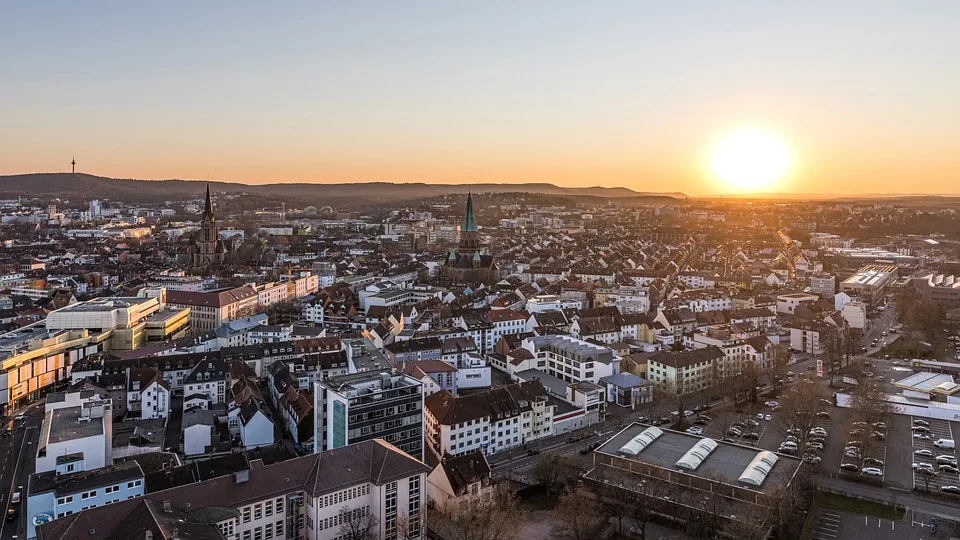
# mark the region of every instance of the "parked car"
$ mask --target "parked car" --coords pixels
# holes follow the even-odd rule
[[[863,474],[873,476],[882,476],[883,472],[880,468],[872,467],[865,467],[862,471]]]
[[[700,415],[699,418],[708,422],[714,421],[713,420],[713,418],[711,416],[704,414],[702,415]]]
[[[933,471],[933,465],[926,463],[921,463],[916,462],[912,463],[912,469],[917,470],[927,469],[928,470]]]
[[[866,431],[862,429],[854,429],[849,432],[849,435],[854,436],[858,436],[862,435],[866,433]]]
[[[819,464],[822,460],[823,459],[819,456],[813,455],[804,455],[803,460],[809,463],[814,464]]]
[[[940,471],[949,472],[957,474],[960,474],[960,469],[956,465],[946,464],[941,464],[938,468]]]
[[[919,474],[929,476],[937,476],[938,473],[932,468],[933,467],[929,468],[923,467],[925,468],[917,468],[916,471]]]
[[[917,425],[912,427],[912,431],[920,433],[930,433],[931,431],[928,427],[920,425]]]
[[[862,449],[864,445],[863,446],[863,442],[856,440],[851,441],[847,442],[845,446],[850,447],[854,447]]]
[[[920,449],[914,451],[914,454],[920,456],[932,457],[933,455],[933,451],[928,449]]]
[[[705,425],[709,423],[709,421],[701,417],[701,418],[696,419],[693,423],[695,425]]]
[[[866,463],[880,467],[884,465],[883,461],[877,458],[872,457],[868,457],[864,459],[864,463]]]
[[[952,485],[947,485],[949,486],[943,486],[939,489],[944,492],[955,494],[960,494],[960,487]]]
[[[930,426],[929,422],[921,419],[914,419],[913,421],[913,425],[916,426]]]
[[[872,434],[873,438],[874,438],[882,442],[886,442],[886,436],[883,432],[876,431]]]
[[[856,465],[851,463],[843,463],[840,465],[840,469],[842,470],[854,472],[858,472],[860,468]]]
[[[703,428],[695,425],[688,428],[686,431],[689,434],[698,436],[703,434]]]
[[[766,401],[765,404],[766,407],[775,407],[779,405],[780,404],[776,401],[771,401],[773,400],[769,401]]]
[[[957,463],[957,457],[950,455],[941,455],[936,457],[937,463],[944,463],[956,465]]]
[[[758,421],[759,420],[763,420],[764,418],[764,414],[762,413],[757,413],[756,417]]]
[[[753,419],[747,419],[743,421],[747,426],[751,427],[755,427],[759,426],[759,422]]]
[[[823,450],[825,446],[821,443],[817,442],[807,442],[806,444],[805,442],[805,447],[809,448],[813,448],[819,450]]]
[[[855,459],[861,459],[862,455],[858,452],[853,450],[848,450],[844,452],[844,456],[847,457]]]
[[[767,421],[772,421],[773,417],[773,415],[771,414],[765,414],[764,416],[764,420]]]
[[[931,437],[929,435],[921,433],[914,433],[913,436],[914,439],[923,440],[930,440]]]
[[[17,508],[13,507],[9,507],[6,513],[6,518],[5,516],[6,521],[15,521],[18,513]]]
[[[689,410],[685,410],[683,413],[684,418],[685,417],[689,417],[694,415],[695,414],[693,411]]]
[[[830,413],[826,411],[821,411],[817,413],[816,414],[817,417],[826,418],[830,418]]]
[[[529,455],[527,456],[532,456],[540,454],[540,450],[538,449],[529,449],[527,453]]]
[[[859,421],[857,422],[853,422],[851,425],[855,427],[867,427],[868,424],[865,422]]]
[[[747,433],[743,435],[742,439],[752,440],[756,441],[760,439],[760,435],[758,433],[752,432],[751,433]]]

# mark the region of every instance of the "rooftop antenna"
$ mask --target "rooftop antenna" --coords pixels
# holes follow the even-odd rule
[[[71,162],[72,168],[72,174],[75,174],[75,167],[76,163],[75,159],[75,155],[74,155]]]

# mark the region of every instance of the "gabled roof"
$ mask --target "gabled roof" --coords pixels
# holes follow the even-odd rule
[[[491,468],[481,450],[476,450],[457,457],[445,456],[439,466],[443,471],[454,492],[458,496],[465,494],[471,484],[484,481],[490,479]]]

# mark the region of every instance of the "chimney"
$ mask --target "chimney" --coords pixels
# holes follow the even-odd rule
[[[245,483],[249,481],[249,469],[246,469],[235,472],[234,477],[235,475],[235,483],[240,484]]]
[[[163,503],[163,511],[166,512],[172,512],[171,501],[169,500],[164,500]]]
[[[171,540],[179,540],[179,531],[177,527],[173,528],[171,536]]]
[[[153,540],[153,531],[148,529],[145,532],[144,540]]]

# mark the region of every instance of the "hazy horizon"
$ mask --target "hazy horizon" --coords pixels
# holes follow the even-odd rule
[[[685,6],[624,2],[489,3],[467,6],[436,2],[370,2],[353,4],[297,2],[275,6],[226,2],[143,4],[58,2],[8,5],[0,25],[0,56],[7,80],[0,88],[0,174],[70,171],[70,158],[76,154],[78,171],[115,178],[212,180],[245,183],[549,183],[567,187],[623,187],[643,192],[682,192],[695,197],[737,193],[710,176],[705,165],[708,149],[724,134],[746,127],[762,127],[787,142],[796,159],[788,175],[763,191],[771,194],[957,194],[960,175],[960,67],[952,55],[960,46],[953,22],[960,19],[960,3],[937,1],[906,7],[891,1],[828,3],[693,2]]]

